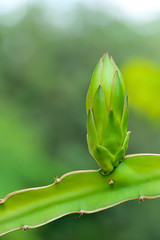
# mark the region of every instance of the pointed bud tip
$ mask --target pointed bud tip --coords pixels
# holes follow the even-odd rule
[[[107,52],[103,54],[102,59],[103,61],[104,59],[105,58],[109,58],[109,53]]]

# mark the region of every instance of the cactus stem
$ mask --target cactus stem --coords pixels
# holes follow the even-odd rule
[[[27,231],[28,227],[29,226],[25,225],[22,227],[22,230]]]
[[[111,185],[115,182],[111,179],[109,181],[110,186]]]
[[[142,197],[139,197],[139,202],[145,201],[144,200],[144,196],[140,196]]]
[[[5,201],[3,198],[0,198],[0,204],[3,204]]]
[[[54,182],[55,184],[60,182],[61,181],[58,177],[57,175],[56,178],[54,178],[55,181]]]

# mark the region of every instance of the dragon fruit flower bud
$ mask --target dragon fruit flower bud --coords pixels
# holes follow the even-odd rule
[[[130,132],[127,132],[128,116],[129,113],[128,108],[128,96],[125,89],[124,81],[120,72],[118,68],[114,62],[112,56],[111,59],[107,53],[100,59],[94,71],[89,88],[87,95],[86,105],[87,115],[87,140],[89,151],[90,153],[97,162],[101,168],[101,173],[107,175],[112,172],[114,168],[118,165],[125,155],[128,146],[129,136]]]

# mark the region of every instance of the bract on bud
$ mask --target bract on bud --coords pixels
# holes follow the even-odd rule
[[[87,114],[87,140],[89,151],[90,153],[101,167],[101,173],[108,174],[113,171],[114,167],[116,167],[123,158],[127,149],[129,138],[130,132],[127,132],[128,116],[129,113],[128,108],[128,97],[125,88],[124,81],[120,72],[118,68],[111,57],[111,59],[107,53],[100,59],[96,67],[92,77],[87,96],[86,104]]]

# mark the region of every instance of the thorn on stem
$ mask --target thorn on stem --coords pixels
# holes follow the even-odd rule
[[[28,227],[29,226],[25,225],[22,227],[22,230],[27,231]]]
[[[0,204],[3,204],[5,201],[3,198],[0,198]]]
[[[114,183],[115,182],[111,179],[110,178],[109,183],[110,185]]]
[[[145,201],[144,200],[144,196],[140,196],[142,197],[139,197],[139,202]]]
[[[79,217],[83,216],[84,212],[85,211],[81,210],[79,212]]]
[[[61,181],[58,177],[57,175],[56,178],[54,178],[55,181],[54,182],[55,184],[60,182]]]

